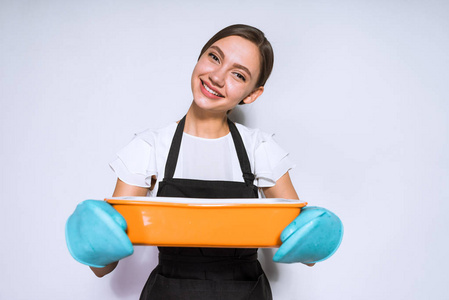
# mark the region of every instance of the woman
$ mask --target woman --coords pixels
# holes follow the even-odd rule
[[[149,130],[137,135],[131,143],[118,153],[118,158],[110,165],[119,177],[113,196],[153,196],[157,191],[157,196],[208,198],[257,198],[260,189],[267,198],[299,199],[287,171],[294,166],[286,153],[273,140],[271,135],[236,124],[228,120],[227,113],[239,104],[251,104],[262,94],[273,65],[273,52],[270,44],[261,31],[253,27],[245,25],[233,25],[222,30],[209,40],[202,50],[191,77],[192,103],[185,117],[180,121],[158,130]],[[159,264],[151,274],[142,292],[141,299],[272,299],[269,283],[257,259],[257,249],[175,248],[160,247]],[[118,261],[101,268],[91,267],[94,273],[100,277],[114,270]]]

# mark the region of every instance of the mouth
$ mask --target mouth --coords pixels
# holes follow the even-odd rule
[[[220,98],[224,98],[225,97],[210,87],[203,81],[201,79],[201,85],[204,89],[207,92],[212,95]]]

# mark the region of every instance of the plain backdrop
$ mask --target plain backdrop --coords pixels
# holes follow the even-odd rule
[[[447,275],[449,264],[446,258],[449,248],[449,157],[448,153],[449,5],[448,1],[354,1],[265,1],[233,0],[212,2],[204,1],[1,1],[0,6],[0,50],[1,198],[0,299],[137,299],[146,278],[157,261],[155,247],[136,247],[134,255],[123,260],[114,272],[102,279],[96,278],[88,268],[76,262],[68,253],[64,237],[65,221],[81,200],[102,199],[111,195],[117,179],[108,166],[118,150],[129,142],[136,131],[161,127],[182,117],[191,103],[190,76],[201,48],[214,33],[228,25],[242,23],[260,27],[266,34],[275,49],[275,65],[264,94],[256,102],[233,113],[234,118],[248,126],[274,133],[279,144],[290,152],[298,166],[290,173],[300,198],[310,204],[326,207],[340,216],[345,226],[345,236],[340,249],[332,258],[311,268],[298,264],[282,265],[271,262],[274,249],[263,249],[260,256],[271,283],[275,299],[448,299]]]

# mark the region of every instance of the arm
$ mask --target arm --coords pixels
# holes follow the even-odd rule
[[[275,186],[270,187],[262,188],[264,195],[268,198],[276,198],[291,199],[295,199],[299,200],[299,198],[294,188],[292,183],[288,172],[287,171],[282,177],[277,180]],[[313,264],[305,264],[309,266],[314,266],[314,262]]]
[[[118,179],[116,185],[113,195],[113,197],[132,196],[147,196],[148,188],[141,187],[129,185]],[[114,270],[118,264],[118,260],[117,262],[112,263],[103,268],[90,267],[91,269],[97,277],[102,277],[108,274]],[[152,180],[152,185],[151,189],[152,189],[157,178],[153,177]]]
[[[138,197],[139,196],[146,196],[149,189],[147,188],[136,186],[130,185],[125,183],[119,179],[117,179],[117,183],[113,194],[113,197],[134,196]],[[152,181],[152,185],[150,189],[151,190],[152,190],[156,181],[155,175],[154,177],[153,175]]]
[[[288,172],[282,176],[282,177],[277,180],[275,186],[262,188],[264,195],[268,198],[273,198],[294,199],[299,200],[299,198],[294,188],[292,183]]]

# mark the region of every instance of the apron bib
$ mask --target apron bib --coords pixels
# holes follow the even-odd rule
[[[159,264],[152,272],[144,287],[140,300],[169,300],[173,299],[218,300],[254,300],[272,300],[271,290],[267,279],[257,259],[257,248],[204,248],[182,247],[159,247]],[[229,128],[233,139],[243,176],[244,182],[198,180],[173,178],[178,158],[186,116],[178,124],[172,141],[165,168],[165,177],[159,184],[157,196],[162,197],[217,198],[258,198],[258,188],[253,184],[254,176],[251,171],[249,160],[241,137],[235,125],[228,119]]]

